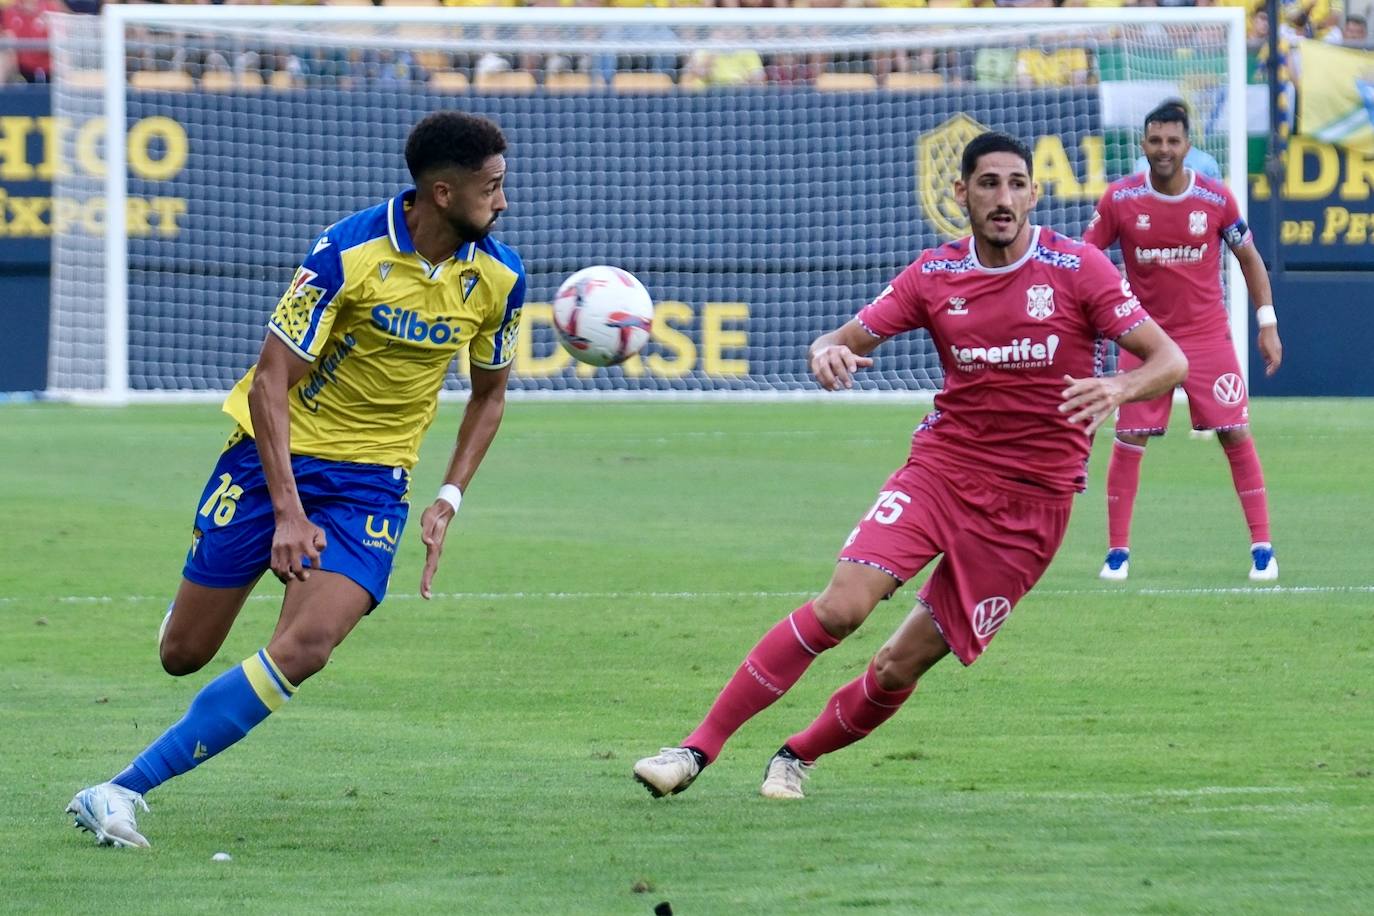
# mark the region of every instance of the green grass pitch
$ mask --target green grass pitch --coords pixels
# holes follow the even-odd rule
[[[924,405],[829,403],[765,405],[515,402],[452,532],[432,603],[418,600],[418,508],[406,533],[390,597],[290,705],[221,757],[152,793],[142,820],[152,851],[97,849],[61,812],[76,788],[109,777],[179,715],[202,684],[266,642],[281,588],[262,583],[216,661],[184,680],[161,673],[154,634],[178,577],[197,497],[228,427],[212,405],[105,410],[41,404],[0,407],[0,911],[151,913],[649,913],[664,900],[678,913],[1368,913],[1374,892],[1374,401],[1263,400],[1253,406],[1282,570],[1281,589],[1250,587],[1246,530],[1217,443],[1189,439],[1183,415],[1145,459],[1130,582],[1101,584],[1107,436],[1099,436],[1091,476],[1059,558],[976,666],[940,663],[900,715],[865,741],[820,762],[803,803],[771,803],[756,796],[763,763],[785,736],[809,722],[835,687],[854,676],[910,607],[910,586],[808,673],[786,698],[748,724],[687,794],[654,802],[629,776],[633,761],[688,732],[756,637],[826,581],[836,549],[904,451]],[[423,507],[446,461],[460,408],[447,404],[429,437],[413,489]]]

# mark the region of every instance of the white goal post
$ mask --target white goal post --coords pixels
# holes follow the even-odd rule
[[[1194,142],[1217,156],[1244,214],[1247,198],[1245,21],[1239,8],[881,9],[650,9],[106,5],[100,17],[54,16],[53,113],[65,166],[54,181],[52,322],[48,394],[104,402],[218,397],[252,363],[269,312],[314,235],[341,216],[394,195],[409,182],[400,153],[409,126],[430,110],[452,106],[494,116],[511,141],[510,209],[495,231],[525,258],[531,281],[512,391],[515,395],[805,397],[821,393],[805,373],[805,344],[852,314],[920,251],[963,229],[947,190],[962,144],[979,129],[1005,129],[1032,142],[1043,198],[1032,218],[1069,234],[1080,233],[1102,188],[1131,167],[1143,114],[1166,96],[1183,96],[1194,110]],[[640,275],[660,305],[650,348],[622,368],[574,368],[553,342],[546,306],[563,276],[591,263],[615,263]],[[923,334],[889,344],[853,396],[928,397],[942,383],[938,361]],[[1240,365],[1248,366],[1249,309],[1238,264],[1228,257],[1228,306]],[[745,71],[764,65],[761,84],[714,86],[711,53]],[[460,393],[466,384],[461,358],[445,388]]]

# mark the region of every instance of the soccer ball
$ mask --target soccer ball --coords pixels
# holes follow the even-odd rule
[[[554,325],[561,345],[578,361],[600,367],[617,365],[641,350],[649,340],[652,326],[653,303],[645,287],[630,273],[617,267],[598,265],[579,270],[563,282],[554,298]]]

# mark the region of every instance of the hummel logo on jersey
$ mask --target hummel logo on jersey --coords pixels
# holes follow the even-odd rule
[[[950,351],[962,371],[973,371],[992,365],[1004,369],[1036,368],[1052,365],[1060,340],[1058,335],[1051,333],[1044,342],[1033,341],[1029,338],[1014,339],[1001,346],[986,347],[982,346],[972,347],[955,344],[950,346]]]
[[[1138,229],[1149,229],[1151,225],[1150,215],[1146,213],[1140,213],[1138,216],[1136,225]]]
[[[1044,320],[1053,314],[1055,310],[1053,295],[1053,287],[1045,284],[1038,284],[1027,288],[1027,312],[1033,319]]]
[[[1201,236],[1207,234],[1208,223],[1207,212],[1198,210],[1190,212],[1189,217],[1189,230],[1192,235]]]
[[[393,265],[391,261],[384,261],[379,264],[379,274],[382,281],[385,281],[392,269]]]
[[[193,759],[199,760],[209,756],[208,750],[201,742],[197,741],[193,753]]]
[[[949,314],[960,315],[966,315],[968,311],[965,297],[950,297],[948,301],[949,307]]]
[[[330,246],[330,242],[327,236],[322,236],[317,242],[312,251],[312,255],[319,253]]]

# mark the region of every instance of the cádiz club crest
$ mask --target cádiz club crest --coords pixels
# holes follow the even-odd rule
[[[947,238],[957,238],[968,234],[970,227],[967,215],[954,199],[953,182],[960,177],[960,165],[964,147],[975,137],[990,129],[963,113],[954,116],[933,130],[922,135],[917,143],[916,181],[919,199],[926,217]]]

